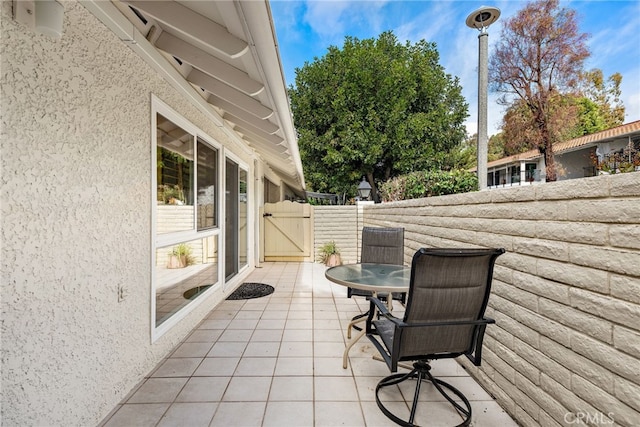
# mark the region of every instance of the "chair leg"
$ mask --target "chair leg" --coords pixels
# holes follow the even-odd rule
[[[347,338],[351,339],[351,328],[352,328],[357,331],[361,331],[363,329],[355,324],[360,323],[361,323],[366,321],[366,317],[367,317],[369,313],[368,311],[355,316],[354,316],[348,326],[347,333]]]
[[[422,380],[429,380],[436,388],[454,407],[465,421],[455,427],[465,427],[470,425],[472,413],[471,406],[467,398],[458,389],[447,383],[432,376],[430,372],[431,366],[426,362],[421,361],[414,363],[413,370],[405,374],[393,374],[382,379],[378,384],[376,388],[376,401],[379,408],[386,416],[397,424],[406,427],[416,427],[414,421]],[[385,387],[398,384],[408,379],[416,379],[416,387],[413,398],[409,419],[405,421],[389,411],[382,403],[379,398],[379,390]],[[459,399],[464,406],[457,402],[451,397],[450,392]]]

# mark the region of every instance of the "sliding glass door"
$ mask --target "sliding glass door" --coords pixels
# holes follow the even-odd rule
[[[225,198],[225,277],[227,281],[238,273],[243,266],[247,265],[248,251],[248,235],[247,231],[248,219],[247,199],[248,195],[247,191],[248,183],[247,178],[248,174],[246,170],[242,168],[234,161],[227,159],[225,166]]]

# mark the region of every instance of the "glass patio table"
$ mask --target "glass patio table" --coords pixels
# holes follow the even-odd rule
[[[390,311],[392,307],[393,300],[390,296],[392,292],[408,292],[410,282],[411,268],[406,266],[383,264],[375,264],[361,263],[359,264],[350,264],[332,267],[325,271],[325,277],[332,282],[348,287],[372,292],[375,297],[380,292],[389,294],[387,300]],[[348,353],[351,347],[367,333],[364,327],[356,336],[347,343],[343,356],[343,368],[347,369],[348,363]],[[351,338],[351,329],[354,324],[366,320],[365,318],[357,319],[355,319],[349,324],[347,332],[347,338]]]

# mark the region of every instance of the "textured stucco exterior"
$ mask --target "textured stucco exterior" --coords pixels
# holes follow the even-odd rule
[[[488,313],[497,323],[487,328],[481,369],[465,363],[468,369],[521,426],[564,426],[585,424],[635,426],[640,418],[640,255],[640,172],[550,183],[390,203],[364,207],[364,224],[371,226],[401,226],[405,228],[405,260],[409,265],[412,255],[421,247],[504,247],[508,252],[497,260]]]
[[[30,30],[12,19],[12,1],[1,1],[1,117],[2,303],[2,425],[95,425],[191,330],[215,304],[223,299],[222,286],[153,344],[151,338],[151,106],[153,94],[247,164],[265,169],[242,148],[176,91],[82,5],[74,1],[64,1],[64,33],[60,39],[53,39]],[[118,287],[125,287],[125,299],[119,302]]]

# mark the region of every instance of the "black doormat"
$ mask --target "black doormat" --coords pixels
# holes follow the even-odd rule
[[[260,283],[243,283],[232,293],[225,299],[230,300],[235,300],[250,299],[262,297],[269,295],[274,292],[274,287],[266,284]]]

